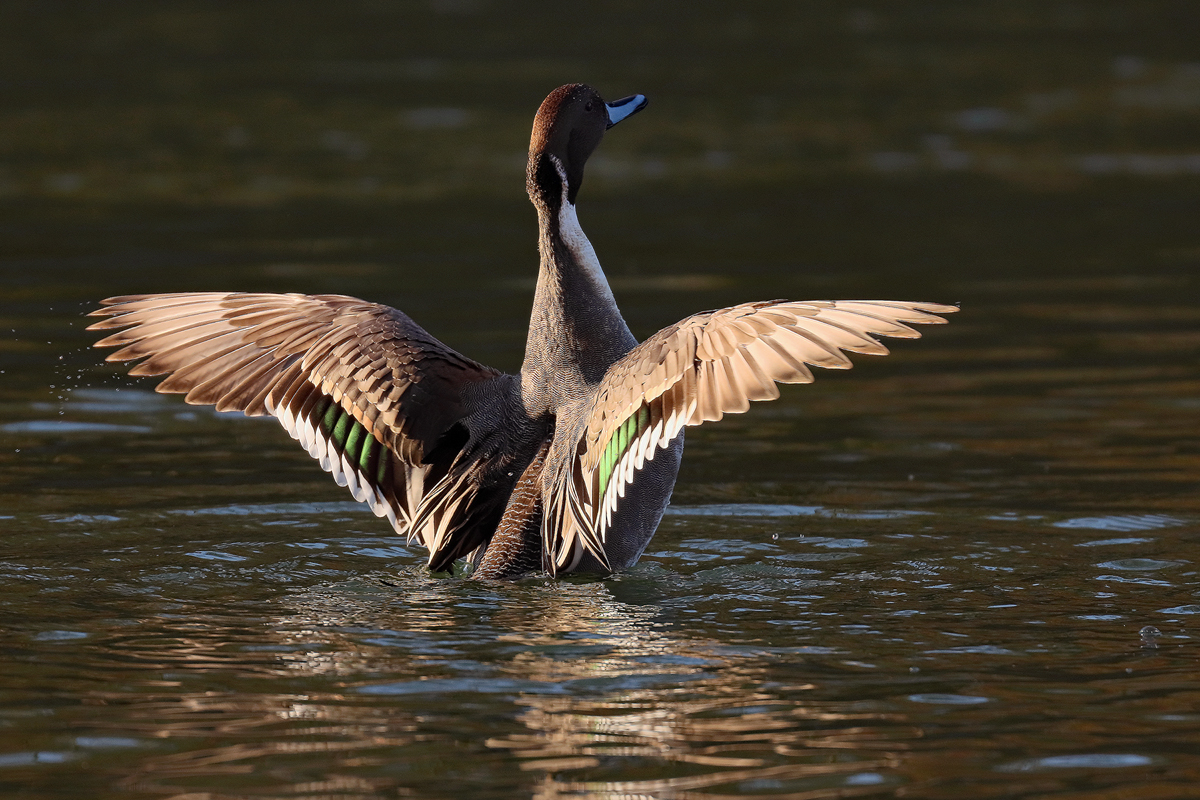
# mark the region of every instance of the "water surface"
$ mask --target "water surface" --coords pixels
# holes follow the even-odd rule
[[[441,0],[427,5],[130,3],[79,8],[12,3],[0,39],[0,467],[0,791],[27,798],[742,797],[1184,797],[1200,779],[1200,686],[1195,677],[1200,596],[1200,296],[1197,291],[1200,94],[1190,12],[1172,4],[829,6],[758,3],[686,14],[613,5],[586,13],[548,6]],[[690,313],[752,299],[886,297],[962,303],[953,323],[751,411],[692,431],[672,508],[637,568],[608,580],[534,578],[496,585],[425,573],[421,557],[329,480],[276,424],[189,406],[102,362],[80,317],[102,297],[127,292],[225,289],[346,293],[399,306],[451,346],[504,370],[519,366],[535,270],[534,216],[523,196],[523,154],[533,109],[554,85],[583,78],[613,96],[644,91],[652,106],[608,137],[588,173],[579,212],[635,333],[642,337]]]

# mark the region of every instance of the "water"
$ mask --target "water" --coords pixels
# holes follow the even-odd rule
[[[0,792],[16,797],[316,798],[451,797],[1183,797],[1200,778],[1197,660],[1200,412],[1195,60],[1192,13],[1155,7],[928,4],[908,10],[757,4],[687,14],[619,7],[585,13],[547,7],[440,1],[429,6],[260,4],[243,8],[133,3],[74,8],[13,4],[0,31],[0,527]],[[760,298],[890,297],[963,303],[953,323],[766,404],[691,433],[674,504],[638,568],[615,578],[483,584],[423,572],[420,555],[349,500],[275,424],[188,406],[102,362],[81,317],[100,298],[123,292],[222,289],[348,293],[399,306],[456,349],[504,370],[519,365],[534,273],[534,217],[522,195],[523,150],[533,109],[553,85],[582,77],[613,96],[645,91],[652,106],[606,139],[581,194],[580,217],[639,336],[695,311]]]

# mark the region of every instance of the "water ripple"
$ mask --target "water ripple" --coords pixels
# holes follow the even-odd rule
[[[820,506],[807,506],[784,504],[729,503],[691,506],[682,506],[672,505],[666,511],[667,515],[682,516],[753,517],[817,517],[833,519],[860,520],[880,520],[929,515],[934,512],[898,509],[889,509],[854,511],[832,509]]]
[[[365,508],[362,504],[347,501],[343,502],[280,503],[272,504],[234,505],[196,509],[174,509],[167,513],[186,516],[215,515],[220,516],[291,515],[347,513],[359,513]]]
[[[1047,769],[1100,769],[1145,766],[1153,763],[1153,758],[1138,754],[1114,754],[1097,753],[1091,754],[1065,755],[1023,760],[995,767],[997,771],[1014,772],[1033,771]]]
[[[1120,515],[1074,518],[1053,523],[1053,527],[1071,529],[1089,529],[1119,531],[1135,531],[1159,529],[1184,525],[1185,521],[1171,516],[1146,514],[1147,515]]]
[[[76,434],[137,433],[148,433],[153,430],[149,426],[82,422],[63,420],[31,420],[27,421],[8,423],[0,426],[0,430],[11,433],[51,434],[55,435],[66,434]]]

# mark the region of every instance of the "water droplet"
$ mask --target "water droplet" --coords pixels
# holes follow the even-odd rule
[[[1159,629],[1154,626],[1144,626],[1139,632],[1139,636],[1141,641],[1141,647],[1149,649],[1157,649],[1159,645],[1156,640],[1163,635]]]

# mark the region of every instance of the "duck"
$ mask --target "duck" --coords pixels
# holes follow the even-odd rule
[[[517,374],[504,373],[452,350],[398,309],[348,296],[283,293],[203,292],[122,295],[102,300],[89,330],[108,332],[94,346],[118,348],[107,361],[133,362],[129,376],[165,376],[155,391],[184,394],[184,402],[274,418],[326,472],[410,542],[425,546],[429,571],[446,573],[464,558],[474,579],[512,579],[531,574],[618,573],[636,564],[660,524],[677,479],[687,427],[715,421],[781,395],[777,385],[813,382],[812,368],[849,369],[848,353],[886,355],[880,337],[919,338],[913,324],[941,324],[957,307],[927,301],[751,301],[686,317],[638,343],[623,318],[594,248],[580,226],[576,205],[588,160],[611,128],[647,108],[647,97],[637,94],[607,103],[591,85],[559,86],[542,102],[534,119],[526,173],[526,191],[537,212],[539,267],[523,362]]]

